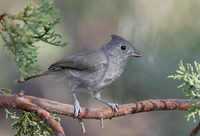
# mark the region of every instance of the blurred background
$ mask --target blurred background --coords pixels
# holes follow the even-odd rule
[[[60,10],[59,14],[64,21],[56,27],[56,32],[63,34],[63,41],[69,42],[68,46],[64,48],[56,47],[49,45],[42,46],[39,50],[39,64],[43,70],[47,69],[50,64],[62,57],[73,53],[98,47],[110,40],[110,34],[116,34],[120,35],[129,41],[135,46],[137,51],[144,56],[140,58],[134,58],[128,62],[123,75],[102,93],[102,97],[112,102],[123,104],[148,99],[185,98],[181,91],[176,88],[179,82],[167,78],[168,75],[173,74],[178,67],[178,63],[182,59],[184,63],[188,62],[193,63],[194,59],[200,62],[200,0],[169,0],[165,1],[159,0],[108,0],[59,0],[54,3],[55,7]],[[83,135],[78,120],[69,117],[61,116],[62,119],[61,124],[66,134],[72,136],[82,135],[93,136],[103,136],[107,135],[112,136],[163,136],[174,135],[179,136],[188,135],[196,125],[192,121],[188,122],[184,118],[186,111],[158,111],[156,112],[142,113],[115,118],[111,120],[105,120],[105,128],[101,129],[99,120],[84,120],[87,133]],[[27,95],[31,95],[66,103],[73,104],[73,98],[64,81],[57,82],[53,79],[43,78],[34,79],[24,84],[15,84],[13,81],[18,78],[15,65],[12,58],[0,45],[0,88],[9,88],[16,91],[16,93],[23,89]],[[19,12],[31,1],[23,0],[0,0],[0,13],[7,12],[14,14]],[[0,113],[0,136],[12,136],[14,132],[9,126],[11,122],[5,119],[5,113],[1,108]],[[82,107],[104,107],[105,105],[95,101],[88,94],[79,93],[78,98]],[[33,3],[37,4],[41,1],[34,1]],[[2,44],[1,38],[0,43]]]

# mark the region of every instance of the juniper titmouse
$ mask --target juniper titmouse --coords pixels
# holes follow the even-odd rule
[[[95,49],[88,52],[82,53],[77,53],[77,54],[65,57],[52,64],[48,69],[48,70],[40,74],[32,76],[24,80],[29,80],[29,79],[37,77],[51,74],[60,73],[66,76],[69,81],[69,85],[75,101],[74,106],[74,111],[76,118],[81,110],[80,105],[76,97],[76,92],[81,90],[85,90],[86,92],[90,93],[92,97],[99,101],[104,103],[110,107],[115,111],[119,110],[118,109],[118,105],[114,103],[110,103],[100,97],[100,93],[103,89],[109,85],[121,75],[128,59],[133,56],[136,57],[140,57],[141,55],[135,51],[135,49],[133,45],[122,37],[115,35],[111,35],[112,40],[99,48]]]

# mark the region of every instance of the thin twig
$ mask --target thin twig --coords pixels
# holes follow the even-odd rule
[[[190,134],[190,136],[196,136],[198,132],[200,129],[200,121],[195,128],[194,128]]]
[[[102,128],[104,128],[104,125],[103,118],[100,119],[101,127]]]
[[[85,125],[84,124],[82,120],[83,119],[78,119],[81,126],[82,132],[85,133],[86,133]]]

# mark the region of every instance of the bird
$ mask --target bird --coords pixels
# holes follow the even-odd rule
[[[25,81],[38,77],[43,76],[55,74],[53,75],[62,75],[68,79],[68,84],[72,93],[74,100],[74,116],[77,117],[81,111],[81,107],[79,102],[76,96],[76,92],[80,91],[81,92],[86,92],[90,94],[93,98],[105,104],[111,108],[114,112],[118,112],[118,103],[111,103],[101,98],[100,93],[108,86],[119,77],[123,72],[127,62],[131,57],[141,57],[141,54],[135,51],[135,47],[131,43],[120,36],[113,34],[111,36],[111,40],[107,43],[98,48],[92,49],[86,52],[75,53],[75,54],[64,57],[50,65],[49,69],[39,74],[31,76],[25,79]]]

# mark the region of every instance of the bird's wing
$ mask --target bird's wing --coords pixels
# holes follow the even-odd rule
[[[56,71],[62,69],[70,69],[82,71],[95,71],[100,69],[106,66],[108,61],[106,59],[106,55],[105,57],[104,53],[100,50],[96,51],[92,51],[87,53],[82,53],[69,56],[63,58],[59,60],[53,64],[49,67],[49,70]]]

